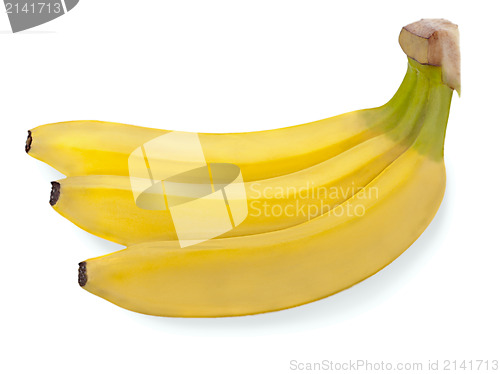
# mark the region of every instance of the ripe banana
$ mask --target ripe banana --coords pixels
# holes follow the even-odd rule
[[[177,241],[163,241],[137,244],[121,251],[82,262],[79,269],[79,284],[86,290],[129,310],[152,315],[186,317],[211,317],[245,315],[284,309],[316,300],[340,291],[361,281],[388,265],[413,243],[425,229],[439,208],[445,189],[445,170],[443,156],[444,139],[453,89],[459,90],[458,31],[456,26],[445,20],[423,20],[404,28],[400,36],[400,43],[420,73],[428,79],[429,89],[428,99],[420,111],[423,119],[422,127],[412,145],[382,171],[360,191],[337,207],[308,221],[285,229],[248,236],[214,239],[186,248],[179,248]],[[363,193],[370,189],[378,191],[376,195]],[[425,65],[431,60],[437,66]]]
[[[409,60],[407,75],[399,91],[407,91],[406,85],[410,83],[414,90],[407,97],[408,104],[395,111],[388,121],[396,124],[391,130],[357,145],[329,159],[302,170],[272,178],[245,183],[246,194],[232,198],[241,200],[241,204],[248,204],[248,215],[242,223],[220,237],[229,237],[255,234],[282,229],[302,223],[329,210],[342,203],[364,187],[412,144],[419,131],[430,88],[428,76],[420,73],[416,62]],[[112,241],[126,245],[148,241],[177,240],[174,224],[168,210],[145,210],[136,204],[129,177],[94,175],[71,177],[54,182],[51,203],[56,211],[86,231]],[[198,240],[209,237],[202,227],[194,227],[184,239]],[[188,199],[191,188],[178,189],[176,199]],[[163,201],[163,190],[158,190],[159,198]]]
[[[398,117],[395,113],[404,110],[416,84],[414,75],[408,73],[404,83],[391,100],[386,104],[380,107],[352,112],[302,125],[264,131],[244,133],[212,134],[206,133],[198,135],[207,163],[230,163],[238,166],[245,181],[261,180],[295,172],[324,161],[364,141],[388,131],[398,123]],[[128,158],[134,150],[150,140],[170,132],[169,131],[108,122],[92,121],[74,121],[43,125],[29,131],[25,149],[28,154],[50,165],[67,176],[100,175],[114,175],[129,176]]]

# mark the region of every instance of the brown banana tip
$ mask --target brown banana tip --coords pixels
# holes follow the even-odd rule
[[[85,261],[79,263],[78,278],[78,282],[81,287],[83,287],[86,285],[87,281],[87,274],[86,267],[86,263]]]
[[[52,182],[51,183],[52,187],[50,197],[50,205],[53,206],[56,204],[59,199],[60,195],[60,183],[54,181]]]
[[[31,148],[32,140],[32,134],[30,130],[28,130],[28,136],[26,141],[25,148],[26,153],[30,153],[29,152]]]

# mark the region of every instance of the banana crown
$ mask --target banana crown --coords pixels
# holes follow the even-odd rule
[[[442,81],[451,88],[456,90],[459,95],[461,90],[460,55],[458,26],[445,19],[424,19],[406,26],[400,31],[399,42],[404,52],[411,58],[425,65],[442,66]]]

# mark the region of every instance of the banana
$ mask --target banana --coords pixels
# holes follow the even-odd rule
[[[415,66],[429,81],[429,98],[422,109],[423,123],[417,137],[410,147],[399,156],[360,191],[330,211],[305,222],[285,229],[248,236],[212,239],[187,248],[180,248],[176,241],[163,241],[138,244],[117,252],[82,262],[79,268],[79,284],[86,290],[124,308],[141,313],[162,316],[187,317],[212,317],[245,315],[285,309],[323,298],[349,287],[372,275],[393,261],[415,241],[432,220],[440,205],[445,191],[446,177],[443,156],[444,139],[453,89],[459,89],[460,79],[456,75],[458,52],[458,33],[456,25],[444,20],[423,20],[404,28],[399,39],[404,51],[416,61]],[[432,57],[437,66],[425,65],[427,57],[441,54],[439,58]]]
[[[409,71],[401,87],[389,102],[380,107],[352,112],[302,125],[264,131],[244,133],[210,134],[206,133],[198,134],[207,163],[230,163],[239,166],[244,181],[252,181],[270,178],[294,172],[317,164],[343,152],[364,141],[386,132],[398,123],[397,113],[405,109],[408,98],[411,94],[416,83],[414,75]],[[101,121],[70,121],[39,126],[29,131],[25,149],[28,154],[50,165],[67,176],[100,175],[129,175],[128,158],[134,150],[152,139],[168,133],[169,131]],[[189,164],[182,169],[190,169]],[[189,163],[185,160],[176,162]]]
[[[332,158],[302,170],[272,178],[244,183],[246,192],[243,196],[233,197],[242,201],[236,203],[248,205],[248,215],[242,223],[219,237],[250,235],[287,228],[304,222],[339,205],[365,186],[410,146],[415,139],[423,119],[422,110],[427,103],[430,88],[428,77],[419,72],[416,62],[410,59],[408,65],[408,77],[401,83],[416,82],[413,92],[408,97],[408,105],[393,114],[397,119],[390,119],[390,123],[398,123],[391,130],[357,145]],[[140,208],[136,203],[129,178],[122,176],[97,175],[71,177],[54,182],[51,203],[56,211],[86,231],[117,243],[128,245],[146,241],[177,240],[175,227],[169,210],[148,210]],[[210,236],[199,227],[194,227],[184,239],[198,240]],[[177,191],[178,195],[169,197],[178,200],[189,198],[190,188],[182,188]],[[152,192],[161,195],[155,198],[164,201],[163,190]],[[404,86],[400,91],[407,91]]]

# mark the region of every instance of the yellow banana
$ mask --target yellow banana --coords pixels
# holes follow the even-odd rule
[[[398,118],[397,111],[405,110],[408,97],[412,93],[415,83],[415,76],[409,72],[399,90],[389,102],[380,107],[352,112],[302,125],[264,131],[244,133],[215,134],[203,133],[198,135],[207,163],[230,163],[238,166],[245,181],[261,180],[295,172],[326,160],[362,142],[385,132],[397,124]],[[129,175],[128,160],[133,151],[148,141],[170,132],[168,131],[109,122],[91,121],[73,121],[43,125],[29,131],[26,147],[28,154],[52,166],[67,176],[98,175]]]
[[[395,112],[396,120],[390,119],[390,123],[397,122],[396,126],[386,133],[370,139],[332,158],[302,170],[272,178],[245,183],[245,194],[233,198],[248,206],[248,215],[242,223],[220,237],[229,237],[254,234],[282,229],[302,223],[339,205],[367,184],[412,144],[423,120],[422,112],[427,102],[429,91],[429,78],[420,73],[413,60],[409,60],[408,79],[403,82],[417,82],[412,93],[408,98],[408,109]],[[144,210],[136,204],[129,177],[104,175],[71,177],[54,182],[51,203],[56,211],[90,233],[126,245],[147,241],[178,239],[169,210]],[[198,239],[210,237],[201,227],[193,227],[186,239]],[[188,199],[191,188],[178,189],[176,199]],[[159,200],[164,201],[163,190],[158,190]]]
[[[445,170],[443,156],[443,144],[453,89],[459,89],[458,62],[458,32],[456,26],[444,20],[424,20],[404,28],[400,38],[403,49],[413,58],[423,63],[414,63],[419,71],[429,79],[429,100],[421,110],[424,117],[422,127],[416,139],[409,148],[360,191],[338,206],[326,213],[301,224],[281,230],[248,236],[214,239],[182,249],[176,241],[142,243],[117,252],[80,263],[79,283],[84,289],[129,310],[152,315],[186,317],[211,317],[244,315],[284,309],[320,299],[349,287],[377,272],[395,259],[415,241],[431,221],[439,207],[445,190]],[[438,66],[425,66],[430,55]]]

